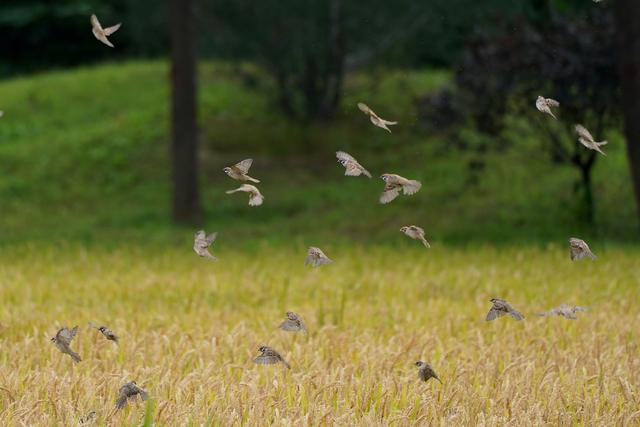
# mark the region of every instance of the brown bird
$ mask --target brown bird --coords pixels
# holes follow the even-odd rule
[[[502,316],[508,314],[517,320],[521,320],[525,317],[520,313],[512,308],[508,302],[504,300],[496,298],[493,298],[490,300],[493,304],[491,308],[486,317],[486,321],[490,321]]]
[[[387,126],[395,125],[398,123],[394,121],[388,121],[381,118],[372,110],[364,103],[358,103],[357,105],[359,109],[369,117],[371,122],[376,126],[382,128],[391,133],[391,130]]]
[[[576,134],[578,135],[578,141],[584,146],[592,150],[594,150],[606,156],[606,154],[599,147],[606,145],[609,141],[603,141],[597,142],[590,133],[583,125],[577,124],[575,127]]]
[[[404,226],[399,230],[409,237],[415,240],[420,240],[426,248],[430,248],[430,244],[426,239],[424,230],[420,227],[413,225],[408,226]]]
[[[306,333],[306,328],[304,323],[300,317],[296,313],[292,312],[287,312],[286,315],[287,318],[279,325],[279,328],[285,331],[291,331],[295,332],[300,331],[305,331]]]
[[[209,248],[217,238],[217,232],[207,235],[204,230],[200,230],[195,233],[194,238],[194,244],[193,249],[195,253],[201,257],[204,257],[217,262],[217,258],[209,252]]]
[[[98,330],[107,340],[114,341],[117,345],[118,343],[118,338],[111,329],[107,328],[106,326],[102,326],[96,325],[92,323],[89,323],[89,326],[93,328]]]
[[[129,399],[132,399],[139,395],[143,401],[147,400],[149,396],[147,392],[138,386],[134,380],[125,384],[119,389],[119,393],[118,397],[116,401],[116,408],[121,409],[125,407]]]
[[[249,192],[249,206],[261,206],[264,200],[264,196],[260,192],[255,186],[248,184],[242,184],[239,188],[232,190],[226,191],[227,194],[230,194],[238,192]]]
[[[558,119],[557,118],[552,111],[551,108],[556,108],[560,106],[559,102],[553,99],[549,98],[545,98],[541,96],[538,96],[536,102],[536,106],[539,111],[551,115],[554,119]]]
[[[91,14],[90,20],[92,27],[92,31],[96,39],[97,39],[106,45],[112,48],[114,47],[112,43],[108,40],[107,36],[109,36],[117,31],[121,26],[121,22],[111,27],[103,28],[95,14]]]
[[[560,306],[552,309],[546,312],[536,314],[541,317],[558,316],[562,316],[568,319],[573,320],[577,319],[576,312],[584,312],[588,310],[587,308],[583,307],[576,306],[572,306],[565,304],[561,304]]]
[[[419,361],[414,364],[419,368],[418,374],[419,378],[426,383],[429,379],[433,378],[437,380],[442,384],[442,382],[437,375],[433,369],[430,364],[422,361]]]
[[[70,348],[70,344],[76,335],[78,330],[78,326],[76,326],[72,329],[65,327],[59,329],[55,336],[51,340],[61,352],[67,354],[77,363],[81,361],[81,357]]]
[[[97,417],[97,412],[92,410],[84,416],[80,417],[78,425],[81,426],[87,426],[92,425],[95,421]]]
[[[223,168],[223,171],[230,177],[236,180],[242,181],[249,182],[259,183],[260,181],[256,179],[249,176],[248,173],[254,159],[245,159],[232,166]]]
[[[312,265],[313,267],[317,267],[325,264],[329,264],[334,262],[326,256],[322,250],[316,247],[309,247],[307,256],[305,259],[305,265]]]
[[[399,195],[401,191],[406,195],[412,195],[418,192],[423,184],[416,180],[410,180],[395,174],[384,174],[380,177],[385,183],[385,187],[379,199],[380,203],[386,204],[394,200]]]
[[[284,364],[287,369],[290,369],[290,366],[278,352],[271,348],[267,346],[261,346],[258,350],[262,353],[253,360],[257,364],[275,364],[280,362]]]
[[[368,178],[372,178],[372,176],[357,160],[347,153],[342,151],[337,151],[336,156],[340,164],[345,167],[345,176],[358,176],[362,174],[368,177]]]
[[[587,257],[594,260],[597,258],[595,254],[592,253],[587,243],[581,239],[575,238],[569,238],[570,252],[570,257],[572,261],[580,260],[581,259]]]

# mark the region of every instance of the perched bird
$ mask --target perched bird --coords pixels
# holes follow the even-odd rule
[[[362,174],[368,177],[368,178],[372,178],[372,176],[357,160],[347,153],[342,151],[337,151],[336,156],[340,164],[345,167],[345,176],[359,176]]]
[[[226,191],[227,194],[230,194],[238,192],[249,192],[249,206],[261,206],[264,200],[264,196],[260,192],[255,186],[248,184],[242,184],[239,188],[232,190]]]
[[[290,366],[278,352],[271,348],[267,346],[261,346],[258,350],[262,353],[253,360],[257,364],[275,364],[279,362],[283,363],[286,368],[290,370]]]
[[[322,250],[316,247],[309,247],[307,255],[305,259],[305,265],[312,265],[313,267],[317,267],[325,264],[329,264],[334,262],[326,256]]]
[[[116,401],[116,408],[121,409],[125,407],[129,399],[134,398],[139,395],[143,400],[148,400],[148,393],[137,385],[135,381],[132,381],[125,384],[119,389],[119,393],[118,397]]]
[[[250,182],[259,183],[260,181],[249,176],[248,173],[254,159],[245,159],[232,166],[223,168],[223,171],[230,177],[236,180]]]
[[[549,98],[545,98],[539,95],[536,100],[536,106],[539,111],[551,115],[554,119],[558,118],[552,113],[551,107],[556,108],[560,106],[559,102],[553,99]]]
[[[399,230],[409,237],[415,240],[420,240],[426,248],[430,248],[430,244],[426,239],[424,230],[420,227],[413,225],[408,226],[404,226]]]
[[[301,318],[295,313],[291,312],[287,312],[286,315],[287,318],[279,325],[279,328],[285,331],[291,331],[295,332],[300,331],[306,331],[305,325]]]
[[[107,340],[109,340],[114,341],[117,345],[118,343],[118,338],[113,331],[105,326],[101,326],[93,324],[94,323],[89,323],[89,326],[96,329],[104,335]]]
[[[592,150],[594,150],[606,156],[606,154],[599,147],[606,145],[609,141],[603,141],[597,142],[590,133],[583,125],[577,124],[575,127],[576,134],[578,135],[578,141],[584,146]]]
[[[575,238],[569,238],[570,252],[570,257],[572,261],[580,260],[581,259],[587,257],[594,260],[597,258],[595,254],[592,253],[587,243],[581,239]]]
[[[384,174],[380,177],[385,183],[385,187],[379,199],[380,203],[386,204],[394,200],[399,195],[401,190],[406,195],[412,195],[418,192],[423,184],[416,180],[410,180],[395,174]]]
[[[204,257],[214,261],[218,259],[209,252],[209,248],[217,238],[217,232],[207,235],[204,230],[200,230],[195,233],[194,238],[194,244],[193,249],[195,253],[201,257]]]
[[[81,417],[79,419],[78,425],[81,426],[87,426],[92,425],[95,421],[97,417],[97,415],[96,411],[92,411]]]
[[[490,300],[493,304],[491,308],[486,317],[486,320],[489,321],[493,320],[504,315],[509,314],[517,320],[521,320],[525,317],[520,313],[512,308],[508,302],[504,300],[496,298],[493,298]]]
[[[372,110],[364,103],[358,103],[357,105],[359,109],[369,117],[371,122],[376,126],[384,129],[391,133],[391,130],[387,126],[395,125],[398,123],[394,121],[388,121],[381,118]]]
[[[72,329],[65,327],[61,328],[51,340],[61,352],[67,354],[77,363],[81,361],[81,357],[70,348],[70,344],[76,335],[78,330],[78,326],[76,326]]]
[[[114,45],[109,41],[107,37],[114,33],[121,27],[121,22],[111,27],[103,28],[95,14],[92,14],[90,20],[92,27],[92,31],[95,37],[100,41],[113,49]]]
[[[419,361],[414,364],[419,368],[418,374],[419,378],[426,383],[429,379],[433,378],[437,380],[442,384],[442,382],[437,375],[433,369],[430,364],[422,361]]]
[[[571,306],[566,304],[561,304],[560,306],[552,309],[546,312],[538,313],[537,315],[542,317],[557,316],[562,316],[568,319],[573,320],[577,319],[576,314],[578,312],[584,312],[588,309],[584,307],[575,306]]]

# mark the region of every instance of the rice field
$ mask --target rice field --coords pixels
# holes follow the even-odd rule
[[[220,260],[216,263],[195,256],[187,243],[173,246],[119,246],[108,249],[70,244],[23,245],[0,248],[0,426],[76,426],[80,417],[93,410],[97,413],[96,425],[123,426],[146,425],[172,426],[231,425],[477,425],[481,426],[566,425],[640,425],[640,300],[640,249],[591,245],[599,260],[571,263],[566,247],[526,248],[422,248],[418,243],[395,248],[316,244],[337,262],[314,270],[303,266],[306,247],[259,246],[249,251],[213,249]],[[80,325],[80,331],[71,346],[84,359],[76,365],[49,341],[60,327]],[[132,401],[124,411],[114,411],[119,386],[133,379],[152,396],[148,402]],[[484,319],[492,297],[503,297],[526,316],[522,323],[506,317],[487,323]],[[534,316],[564,302],[590,308],[575,321]],[[288,371],[281,365],[257,365],[252,362],[262,344],[277,349],[293,367]],[[309,334],[280,331],[277,327],[288,310],[298,313],[306,323]],[[419,382],[414,364],[419,359],[429,361],[443,382]],[[88,322],[107,324],[121,338],[119,347],[88,327]]]

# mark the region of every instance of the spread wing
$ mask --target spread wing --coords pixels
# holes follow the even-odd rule
[[[60,329],[57,335],[59,340],[60,340],[68,344],[73,340],[76,335],[78,330],[78,326],[77,326],[72,329],[64,328]]]
[[[108,36],[114,33],[120,28],[122,24],[120,23],[110,27],[104,28],[103,30],[106,36]]]
[[[359,109],[363,112],[368,115],[374,114],[372,110],[365,104],[361,102],[360,101],[357,105]]]
[[[211,244],[216,240],[218,232],[217,234],[217,231],[206,236],[206,241],[209,246]]]
[[[556,100],[549,98],[546,99],[547,106],[548,104],[551,108],[552,107],[556,108],[560,106],[560,103]]]
[[[362,169],[358,164],[353,161],[352,161],[345,163],[345,175],[350,176],[358,176],[362,174],[363,173]]]
[[[292,320],[287,319],[280,324],[279,328],[285,331],[299,331],[302,329],[300,325],[296,322]]]
[[[506,314],[505,313],[504,311],[498,310],[494,308],[491,308],[486,317],[486,321],[490,321],[498,318]]]
[[[102,29],[101,25],[96,15],[94,14],[92,14],[90,18],[90,20],[92,27],[100,29]]]
[[[345,152],[341,151],[337,151],[336,154],[337,159],[341,160],[350,161],[355,161],[355,157],[354,159],[352,156]]]
[[[380,203],[384,204],[388,203],[392,201],[399,195],[401,188],[401,187],[395,185],[391,185],[387,184],[384,190],[379,199]]]
[[[239,170],[242,174],[247,174],[252,164],[253,160],[253,159],[249,158],[241,161],[234,165],[233,168],[235,168]]]
[[[575,126],[575,130],[578,136],[588,141],[594,141],[593,137],[587,129],[583,126],[579,124]]]
[[[409,227],[420,234],[418,235],[424,235],[425,233],[423,228],[413,225]]]
[[[259,364],[275,364],[279,362],[279,358],[276,356],[263,354],[259,356],[254,359],[254,363]]]

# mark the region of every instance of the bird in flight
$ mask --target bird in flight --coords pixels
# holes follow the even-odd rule
[[[70,344],[76,335],[78,330],[78,326],[76,326],[72,329],[65,327],[59,329],[55,336],[51,340],[61,352],[68,355],[77,363],[81,361],[80,356],[70,348]]]
[[[297,332],[298,331],[305,331],[306,333],[306,328],[304,323],[300,317],[296,313],[292,312],[286,312],[286,318],[279,326],[279,328],[285,331]]]
[[[95,14],[92,14],[90,20],[92,27],[92,31],[96,39],[97,39],[106,45],[112,48],[115,46],[109,41],[107,37],[111,35],[117,31],[121,26],[121,22],[111,27],[103,28]]]
[[[425,382],[432,378],[436,379],[438,381],[442,384],[442,382],[437,375],[433,369],[430,364],[422,361],[419,361],[414,364],[419,368],[418,373],[419,379]]]
[[[413,195],[419,191],[422,185],[418,180],[410,180],[395,174],[384,174],[380,177],[385,183],[385,187],[379,199],[380,203],[386,204],[394,200],[399,195],[401,191],[406,195]]]
[[[227,194],[232,194],[238,192],[245,192],[249,193],[249,203],[248,201],[249,206],[258,206],[262,205],[264,200],[264,196],[260,192],[257,187],[249,184],[242,184],[239,188],[232,190],[226,191]]]
[[[486,321],[490,321],[507,314],[511,315],[515,320],[521,320],[525,317],[521,313],[512,308],[510,304],[506,301],[498,298],[493,298],[490,300],[493,304],[486,317]]]
[[[234,165],[229,167],[225,167],[223,170],[228,176],[236,180],[248,182],[259,183],[260,181],[256,179],[249,176],[248,173],[254,159],[246,159],[239,162]]]
[[[587,308],[583,307],[576,306],[572,306],[567,304],[561,304],[561,305],[546,312],[538,313],[537,315],[542,317],[557,316],[562,316],[568,319],[573,320],[577,319],[576,312],[584,312],[588,310]]]
[[[261,354],[254,359],[254,363],[259,364],[275,364],[280,362],[288,369],[290,369],[290,366],[278,352],[271,348],[267,346],[260,346],[259,350]]]
[[[394,121],[388,121],[381,118],[372,110],[365,104],[360,102],[357,105],[359,109],[369,117],[371,122],[376,126],[386,130],[391,134],[391,130],[387,127],[398,123]]]
[[[539,111],[551,115],[554,119],[558,119],[557,118],[552,111],[551,108],[556,108],[560,106],[559,102],[553,99],[549,98],[545,98],[539,95],[536,100],[536,106]]]
[[[89,326],[93,328],[98,330],[106,339],[114,342],[118,345],[118,338],[112,330],[105,326],[98,325],[92,324],[94,323],[89,323]]]
[[[362,174],[368,177],[368,178],[372,178],[372,175],[353,157],[347,153],[342,151],[337,151],[336,156],[340,164],[345,167],[345,176],[359,176]]]
[[[193,249],[195,253],[201,257],[204,257],[214,261],[218,259],[209,252],[209,248],[217,238],[217,232],[207,235],[204,230],[200,230],[195,233],[194,238],[194,244]]]
[[[322,250],[316,247],[309,247],[307,255],[305,259],[305,265],[312,265],[313,267],[317,267],[325,264],[329,264],[334,261],[326,256]]]
[[[409,237],[415,240],[420,240],[426,248],[430,248],[430,244],[426,239],[424,230],[420,227],[413,225],[405,226],[401,227],[400,231]]]
[[[575,127],[576,134],[578,135],[578,141],[584,146],[592,150],[594,150],[606,156],[606,154],[599,148],[609,143],[605,140],[603,141],[597,142],[588,130],[583,126],[578,123]]]
[[[570,252],[570,257],[572,261],[580,260],[581,259],[587,257],[594,260],[598,257],[591,251],[587,243],[581,239],[575,238],[569,238]]]
[[[135,381],[132,381],[127,383],[120,387],[117,400],[116,401],[116,408],[121,409],[125,407],[129,399],[132,399],[139,395],[143,401],[148,399],[148,393],[137,385]]]

